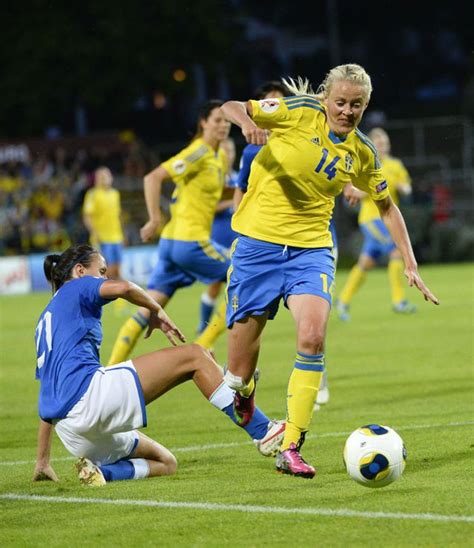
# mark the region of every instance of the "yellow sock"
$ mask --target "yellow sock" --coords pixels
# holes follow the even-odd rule
[[[281,447],[281,451],[287,450],[292,442],[298,445],[302,436],[308,431],[312,415],[316,397],[323,374],[324,368],[324,354],[312,355],[304,354],[299,351],[296,355],[295,365],[289,380],[287,398],[287,415],[285,435]]]
[[[148,320],[141,314],[137,312],[124,323],[120,330],[113,347],[111,355],[108,362],[108,365],[114,365],[122,362],[127,359],[134,347],[140,335],[148,324]]]
[[[389,279],[391,290],[391,294],[392,304],[397,304],[405,299],[404,280],[404,265],[402,259],[390,259],[388,266],[388,271]]]
[[[352,299],[354,295],[365,280],[366,276],[366,272],[363,270],[356,264],[351,270],[347,280],[343,289],[339,297],[340,302],[344,304],[349,304]]]
[[[115,300],[113,304],[115,316],[125,315],[124,313],[126,309],[128,306],[128,302],[123,299],[119,298]]]
[[[217,310],[213,315],[206,328],[195,341],[198,344],[207,349],[211,349],[217,339],[226,329],[226,305],[225,301],[222,301]]]

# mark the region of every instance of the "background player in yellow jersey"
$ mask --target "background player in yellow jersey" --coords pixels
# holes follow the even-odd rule
[[[226,328],[226,324],[225,320],[226,310],[225,301],[221,304],[215,314],[211,316],[214,306],[214,300],[217,295],[219,288],[214,285],[209,288],[210,292],[203,294],[201,298],[201,320],[197,342],[206,348],[211,349],[219,336]],[[247,188],[251,164],[262,145],[257,146],[251,144],[247,144],[242,153],[238,174],[236,174],[231,183],[233,187],[233,203],[232,214],[240,203]],[[262,99],[272,97],[283,97],[288,95],[288,91],[284,84],[278,81],[269,81],[264,83],[255,90],[253,97],[257,99]],[[237,235],[231,228],[231,217],[228,220],[228,228],[232,234],[224,235],[227,240],[225,243],[217,241],[224,244],[229,242],[229,235],[232,239],[231,242],[235,239]],[[235,159],[235,145],[234,150],[226,151],[232,165]],[[215,232],[216,228],[222,229],[222,223],[216,227],[218,216],[217,213],[213,227],[213,238],[215,239]],[[226,141],[222,143],[225,145]]]
[[[234,401],[234,411],[244,425],[253,415],[255,386],[253,376],[257,363],[261,335],[267,321],[275,316],[281,298],[294,318],[296,329],[296,356],[288,387],[286,434],[276,460],[276,469],[283,473],[309,478],[314,476],[316,470],[301,457],[300,449],[309,428],[315,399],[324,369],[324,341],[331,304],[331,288],[334,276],[334,259],[331,253],[332,240],[329,228],[335,198],[350,181],[374,200],[402,255],[409,285],[418,287],[426,299],[437,304],[437,300],[421,279],[402,215],[390,197],[374,145],[357,128],[369,101],[372,89],[370,77],[360,65],[350,64],[332,68],[319,89],[319,96],[313,93],[307,81],[287,82],[295,97],[243,102],[229,101],[221,108],[227,118],[239,125],[247,142],[259,145],[264,144],[253,163],[247,192],[233,218],[233,227],[240,235],[234,247],[228,278],[228,368],[225,378],[229,386],[237,391]]]
[[[231,246],[233,241],[237,235],[231,228],[231,218],[234,212],[233,194],[235,187],[235,181],[237,174],[234,169],[234,165],[236,156],[236,149],[234,140],[229,137],[220,143],[220,147],[225,151],[227,159],[227,172],[225,176],[225,181],[224,190],[220,201],[217,205],[211,232],[211,239],[230,251]],[[209,349],[212,347],[213,343],[221,333],[225,331],[226,327],[225,320],[225,302],[219,308],[215,316],[211,319],[214,312],[215,306],[220,293],[223,282],[219,281],[210,284],[202,294],[200,301],[200,321],[197,331],[199,335],[205,330],[208,325],[212,326],[212,338],[209,333],[205,336],[198,339],[199,343]]]
[[[121,213],[120,194],[117,189],[112,188],[113,177],[109,167],[99,167],[94,174],[94,187],[88,190],[85,195],[83,207],[83,221],[90,235],[91,245],[100,246],[100,250],[108,264],[108,277],[114,279],[120,278],[120,267],[122,260],[124,239],[121,221]]]
[[[345,285],[336,303],[336,308],[340,319],[347,322],[350,318],[349,311],[349,304],[366,277],[368,271],[374,268],[381,257],[389,254],[388,270],[391,292],[392,308],[396,313],[409,314],[416,312],[416,306],[406,301],[403,276],[403,264],[402,257],[387,229],[381,219],[378,209],[366,193],[361,192],[361,206],[358,218],[359,225],[364,236],[364,243],[357,263],[352,269]],[[411,195],[411,183],[409,175],[401,160],[390,156],[390,142],[388,134],[382,128],[374,128],[368,133],[369,137],[375,145],[381,162],[382,170],[387,181],[390,195],[395,204],[399,204],[399,195]]]
[[[188,286],[198,280],[206,284],[225,280],[227,269],[230,263],[226,249],[210,240],[211,228],[217,206],[222,194],[227,166],[226,154],[220,147],[220,143],[229,136],[230,124],[220,110],[221,101],[211,100],[204,104],[199,111],[197,129],[194,139],[189,145],[145,176],[144,181],[145,198],[149,219],[141,229],[142,241],[147,242],[154,238],[160,223],[160,202],[162,183],[171,179],[176,186],[171,199],[171,218],[163,229],[158,246],[158,262],[148,281],[148,292],[164,307],[178,288]],[[121,328],[108,364],[119,363],[127,358],[148,322],[149,311],[142,307]]]

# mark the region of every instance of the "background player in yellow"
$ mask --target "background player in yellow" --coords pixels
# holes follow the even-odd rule
[[[220,201],[217,205],[211,232],[211,239],[230,251],[232,243],[237,235],[231,228],[231,218],[234,212],[233,194],[235,187],[235,181],[237,174],[233,168],[236,156],[236,149],[234,140],[229,137],[219,145],[226,152],[227,162],[227,172],[225,176],[225,184],[223,193]],[[209,285],[201,295],[200,304],[200,319],[197,331],[199,336],[196,342],[210,350],[218,336],[226,330],[225,315],[225,302],[223,301],[214,315],[214,311],[223,283],[218,281]],[[206,329],[207,333],[203,334]]]
[[[247,142],[263,146],[252,164],[248,189],[233,219],[233,229],[241,234],[234,247],[227,285],[228,363],[225,381],[235,390],[234,411],[244,425],[253,416],[255,385],[253,376],[257,363],[261,335],[267,321],[275,316],[281,297],[292,314],[296,328],[296,356],[287,392],[287,428],[281,449],[276,458],[276,470],[291,475],[312,478],[316,470],[301,457],[300,449],[309,428],[315,399],[324,369],[324,341],[331,304],[331,289],[335,269],[329,225],[336,197],[350,181],[374,200],[402,255],[409,285],[417,287],[428,301],[438,304],[437,300],[421,279],[402,215],[390,197],[374,145],[357,129],[370,98],[372,87],[369,75],[360,65],[348,64],[332,68],[315,95],[307,81],[287,82],[294,97],[243,102],[229,101],[221,108],[229,119],[240,127]]]
[[[108,265],[108,277],[114,279],[120,278],[120,266],[122,261],[124,237],[121,222],[121,212],[120,195],[117,189],[112,188],[113,177],[109,167],[99,167],[94,174],[94,187],[88,190],[85,195],[83,207],[83,221],[90,235],[90,243],[95,246],[100,246],[100,250]]]
[[[146,175],[144,179],[144,192],[149,219],[140,232],[144,243],[153,239],[160,224],[160,202],[162,183],[171,179],[176,186],[172,195],[170,211],[172,217],[163,229],[158,246],[158,262],[148,281],[148,291],[161,306],[165,306],[176,290],[181,287],[189,286],[197,280],[207,284],[225,280],[230,261],[224,248],[210,239],[211,228],[217,206],[222,194],[227,166],[226,154],[219,144],[229,136],[230,124],[221,111],[222,101],[212,100],[205,103],[199,111],[196,135],[189,145]],[[122,327],[114,345],[109,365],[115,364],[125,360],[133,349],[139,336],[148,325],[149,311],[141,307]]]
[[[337,312],[341,320],[346,321],[350,320],[349,309],[349,304],[357,291],[365,280],[368,271],[374,268],[381,257],[389,255],[388,272],[391,291],[392,308],[395,313],[410,314],[416,312],[416,307],[406,300],[404,285],[404,268],[401,254],[381,219],[377,207],[366,193],[360,191],[361,205],[358,220],[360,228],[364,236],[364,243],[357,263],[352,269],[344,287],[336,303]],[[400,159],[390,156],[390,142],[388,134],[382,128],[373,128],[368,135],[376,147],[381,163],[383,173],[387,181],[390,195],[394,203],[398,205],[400,195],[411,195],[411,182],[408,172]]]
[[[196,341],[204,347],[208,349],[212,349],[216,340],[226,330],[226,303],[222,302],[215,313],[211,316],[213,309],[213,305],[207,310],[208,318],[206,319],[203,312],[205,304],[203,297],[207,303],[212,304],[212,297],[209,293],[201,298],[201,326],[205,329],[199,329],[200,334]],[[247,144],[242,153],[239,165],[239,172],[233,179],[230,186],[234,186],[233,197],[233,211],[237,208],[241,201],[243,196],[247,189],[251,163],[262,146],[256,146],[251,144]],[[269,81],[264,83],[256,89],[253,95],[256,99],[262,99],[272,97],[282,97],[289,94],[286,87],[282,82],[276,81]],[[235,159],[235,146],[233,151],[227,152],[232,164]],[[232,234],[232,241],[238,235],[232,230],[229,219],[229,229]],[[215,292],[216,288],[214,285],[211,290]],[[215,219],[213,230],[215,230],[216,221]]]

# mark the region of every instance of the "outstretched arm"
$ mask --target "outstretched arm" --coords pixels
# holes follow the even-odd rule
[[[405,272],[410,288],[414,285],[421,291],[426,301],[430,301],[438,306],[439,302],[437,297],[426,287],[417,270],[417,263],[413,251],[411,243],[402,214],[389,195],[386,199],[375,201],[383,221],[387,227],[397,247],[402,255],[405,265]]]
[[[108,299],[122,298],[135,305],[146,308],[151,312],[148,328],[145,338],[149,337],[152,331],[156,328],[162,331],[173,345],[177,345],[178,341],[186,342],[184,335],[164,311],[162,307],[145,291],[139,286],[131,282],[124,280],[106,280],[101,286],[99,292],[101,297]]]
[[[50,459],[53,427],[53,425],[40,419],[40,423],[38,432],[37,449],[37,455],[35,468],[32,480],[35,481],[52,481],[56,482],[59,481],[57,476],[50,464]]]

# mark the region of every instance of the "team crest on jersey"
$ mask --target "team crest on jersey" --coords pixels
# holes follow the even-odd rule
[[[181,174],[186,170],[186,163],[184,160],[178,159],[172,165],[172,167],[176,174],[180,175]]]
[[[345,157],[345,170],[348,172],[352,171],[354,161],[352,155],[349,153],[347,153]]]
[[[260,109],[261,107],[262,111],[269,114],[274,112],[278,109],[280,105],[280,101],[277,99],[265,99],[259,101]]]
[[[320,146],[321,144],[321,142],[320,138],[316,136],[317,137],[312,138],[311,141],[314,144]]]

